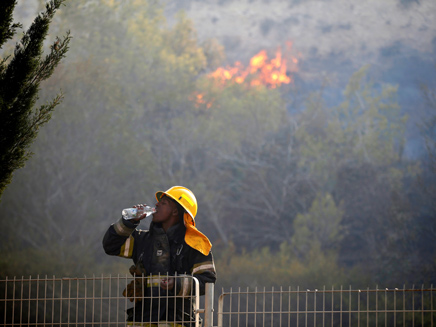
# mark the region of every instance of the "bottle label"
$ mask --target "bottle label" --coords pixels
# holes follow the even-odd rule
[[[135,208],[127,208],[122,211],[122,214],[123,218],[127,220],[136,218],[137,216],[137,209]]]

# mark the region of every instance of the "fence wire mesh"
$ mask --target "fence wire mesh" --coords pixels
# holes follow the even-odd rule
[[[432,284],[430,288],[388,289],[367,289],[363,290],[343,289],[324,289],[304,290],[288,288],[270,289],[238,290],[223,291],[218,302],[218,326],[264,326],[367,326],[434,326],[436,321],[435,290]]]
[[[436,288],[423,286],[397,289],[366,289],[338,288],[324,289],[276,288],[232,289],[222,292],[218,298],[217,311],[213,307],[214,289],[213,284],[207,284],[205,299],[200,302],[198,281],[191,276],[175,276],[185,283],[188,279],[194,286],[189,294],[183,294],[184,298],[189,298],[192,304],[192,320],[166,320],[168,324],[126,323],[126,311],[134,306],[135,300],[144,299],[143,295],[126,297],[122,294],[129,284],[142,288],[143,283],[151,284],[157,282],[161,276],[146,277],[139,280],[127,276],[107,276],[75,278],[30,278],[17,278],[0,280],[0,325],[7,326],[157,326],[200,326],[202,313],[204,327],[227,327],[320,326],[436,326]],[[171,296],[153,293],[151,297],[163,300],[167,303]]]
[[[142,324],[134,317],[131,323],[126,322],[127,316],[126,311],[130,310],[135,313],[134,305],[139,301],[143,301],[145,306],[146,299],[154,298],[158,302],[147,302],[150,310],[160,311],[164,309],[162,305],[177,301],[178,298],[189,299],[193,306],[185,310],[193,314],[193,320],[182,317],[180,321],[175,318],[167,321],[169,326],[199,326],[199,292],[198,281],[191,276],[174,276],[186,285],[187,279],[193,286],[188,294],[178,295],[171,295],[167,292],[145,296],[136,292],[145,285],[156,282],[159,278],[164,279],[170,276],[159,276],[136,278],[125,276],[109,276],[74,278],[18,278],[0,280],[0,325],[5,326],[124,326],[156,326],[147,321]],[[166,307],[166,315],[177,316]],[[127,294],[127,286],[131,284],[131,294]],[[170,310],[175,310],[173,305]],[[157,303],[157,307],[151,307]],[[176,289],[174,294],[178,293]]]

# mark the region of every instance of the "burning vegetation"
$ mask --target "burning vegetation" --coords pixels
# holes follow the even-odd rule
[[[225,68],[221,67],[217,69],[208,76],[214,79],[219,83],[225,84],[231,81],[240,84],[246,83],[252,86],[263,85],[270,88],[275,88],[280,86],[283,84],[288,84],[292,82],[292,77],[287,74],[291,71],[288,68],[288,61],[284,59],[280,47],[276,52],[275,57],[269,60],[266,50],[262,50],[250,59],[249,66],[245,68],[240,62],[236,62],[234,66]],[[291,58],[294,72],[299,60],[295,56]]]
[[[287,51],[283,55],[281,48],[277,49],[273,58],[269,59],[266,50],[262,50],[251,58],[248,66],[244,66],[240,61],[235,62],[233,66],[220,67],[208,75],[208,78],[212,80],[219,85],[225,86],[234,83],[245,85],[249,87],[264,86],[271,89],[280,87],[283,84],[289,84],[293,82],[292,73],[297,71],[299,61],[297,57],[291,54],[292,42],[287,42]],[[200,92],[196,92],[191,96],[191,100],[195,102],[196,107],[204,107],[208,109],[212,106],[213,100],[207,100],[205,95]]]

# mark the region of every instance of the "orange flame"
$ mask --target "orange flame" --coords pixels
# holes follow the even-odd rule
[[[262,50],[250,59],[249,67],[245,68],[243,66],[240,62],[236,62],[233,67],[219,68],[212,72],[209,76],[221,84],[225,84],[230,81],[240,84],[244,83],[246,81],[250,86],[264,85],[270,88],[275,88],[284,84],[288,84],[292,82],[291,77],[287,75],[287,60],[283,59],[281,49],[279,48],[274,59],[268,60],[267,52]],[[291,61],[295,67],[298,63],[298,59],[292,56]],[[292,43],[288,43],[288,47],[291,47]]]
[[[195,103],[195,107],[197,108],[204,107],[207,109],[209,109],[212,105],[214,100],[213,99],[208,101],[209,100],[206,100],[203,94],[196,92],[194,92],[193,95],[191,95],[189,99]]]
[[[248,67],[244,67],[241,62],[237,61],[233,66],[220,67],[207,76],[211,78],[221,85],[225,85],[229,83],[245,84],[252,87],[263,85],[269,88],[275,88],[285,84],[289,84],[293,82],[292,77],[288,76],[288,72],[294,72],[298,70],[297,67],[299,61],[296,57],[291,55],[292,42],[287,42],[287,47],[286,56],[290,61],[288,66],[288,60],[284,59],[280,48],[277,49],[275,57],[269,60],[266,50],[262,50],[251,58]],[[196,92],[189,97],[195,104],[197,108],[202,107],[208,109],[212,106],[214,99],[206,100],[203,94]]]

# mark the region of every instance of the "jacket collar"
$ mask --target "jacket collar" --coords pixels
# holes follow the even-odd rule
[[[166,233],[168,239],[173,241],[176,243],[182,243],[184,239],[186,228],[184,224],[183,223],[179,223],[169,228]],[[155,223],[151,222],[150,225],[150,233],[158,235],[162,234],[166,234],[162,227],[160,223]]]

